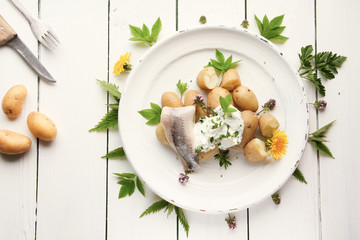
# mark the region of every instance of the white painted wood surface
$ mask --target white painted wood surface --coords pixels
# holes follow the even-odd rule
[[[316,45],[318,51],[329,50],[349,57],[335,79],[326,82],[328,108],[323,112],[310,111],[310,132],[336,119],[335,125],[328,133],[329,145],[336,159],[331,159],[319,154],[308,144],[299,167],[308,181],[307,185],[290,178],[286,185],[279,191],[283,202],[276,207],[270,198],[254,207],[235,214],[238,221],[238,229],[230,231],[224,221],[225,215],[206,215],[185,211],[190,225],[189,239],[359,239],[360,189],[357,183],[357,175],[360,170],[359,159],[356,155],[358,127],[357,123],[360,86],[356,70],[360,63],[357,55],[360,51],[357,41],[360,4],[357,0],[336,1],[314,0],[297,1],[231,0],[222,3],[212,0],[146,1],[142,0],[128,1],[101,0],[87,1],[23,0],[23,5],[36,15],[37,13],[54,27],[61,41],[61,47],[51,52],[37,44],[25,19],[9,1],[0,1],[0,13],[17,32],[22,39],[39,58],[58,81],[56,85],[50,85],[40,80],[13,50],[7,47],[0,47],[0,97],[14,84],[23,84],[29,89],[22,116],[10,122],[4,114],[0,113],[0,127],[20,132],[31,137],[33,145],[30,151],[23,155],[12,157],[0,154],[0,239],[187,239],[174,214],[167,218],[165,214],[159,213],[139,219],[141,212],[157,199],[147,188],[145,198],[136,192],[131,198],[117,199],[119,187],[113,172],[134,172],[127,160],[106,160],[100,158],[107,152],[122,145],[117,130],[101,133],[87,132],[106,112],[107,97],[95,80],[102,79],[119,85],[122,92],[128,74],[117,76],[112,75],[113,64],[126,52],[132,52],[131,63],[135,64],[149,47],[128,41],[131,36],[128,25],[152,24],[160,15],[163,25],[159,39],[165,38],[180,29],[199,25],[200,15],[206,15],[209,24],[220,24],[238,27],[246,16],[250,23],[250,30],[257,31],[254,14],[262,18],[265,13],[271,18],[284,13],[285,35],[291,38],[285,43],[278,45],[295,71],[299,65],[298,54],[301,47],[309,44]],[[27,114],[37,109],[51,117],[58,127],[58,137],[50,144],[39,141],[32,137],[26,125]],[[310,103],[316,100],[314,86],[303,80]]]

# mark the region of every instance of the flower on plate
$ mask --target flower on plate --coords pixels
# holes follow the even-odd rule
[[[131,64],[130,66],[129,61],[131,54],[132,53],[126,53],[125,55],[121,55],[119,60],[115,63],[114,68],[113,74],[114,73],[116,75],[120,75],[120,73],[126,71],[130,71],[131,69]]]
[[[260,113],[268,111],[273,109],[276,105],[276,100],[274,99],[269,99],[262,107],[262,109],[257,115],[261,114]]]
[[[237,227],[236,224],[235,216],[230,216],[232,215],[228,214],[229,217],[224,220],[227,222],[227,223],[229,227],[229,229],[233,230]]]
[[[189,178],[190,177],[186,174],[180,173],[179,175],[179,179],[178,179],[181,184],[186,184],[188,182]]]
[[[284,131],[280,131],[278,128],[273,134],[273,135],[271,138],[267,139],[266,145],[268,148],[271,155],[274,160],[278,160],[282,158],[282,157],[286,152],[287,145],[288,143],[287,136]]]

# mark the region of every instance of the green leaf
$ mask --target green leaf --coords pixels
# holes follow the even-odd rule
[[[231,68],[232,68],[241,60],[234,62],[232,62],[232,56],[230,56],[225,62],[225,58],[223,54],[217,48],[216,51],[216,56],[217,60],[211,59],[207,66],[204,67],[214,67],[215,70],[223,74],[228,70]]]
[[[117,99],[120,99],[121,98],[121,94],[118,89],[120,88],[116,85],[111,83],[107,83],[106,81],[102,81],[97,79],[98,83],[99,82],[103,89],[109,92],[109,94]]]
[[[179,90],[181,95],[181,100],[184,93],[185,93],[188,88],[187,83],[182,83],[180,79],[176,85]]]
[[[118,109],[111,109],[101,120],[95,127],[89,130],[89,132],[100,131],[105,131],[105,130],[114,128],[118,126]]]
[[[165,210],[166,211],[168,212],[167,215],[168,218],[169,216],[173,211],[174,209],[174,205],[172,204],[168,204],[168,205]]]
[[[145,197],[145,191],[142,183],[138,176],[136,178],[136,186],[140,193]]]
[[[160,33],[162,26],[161,20],[159,16],[154,24],[153,24],[151,32],[151,37],[153,38],[154,44],[157,41],[159,33]]]
[[[155,202],[144,211],[140,216],[141,219],[144,216],[149,215],[149,214],[158,212],[163,209],[167,207],[170,204],[165,200],[162,199],[160,200],[156,202]]]
[[[120,148],[115,149],[108,153],[104,156],[101,157],[103,158],[107,158],[112,159],[117,158],[121,158],[126,156],[124,151],[123,147],[118,147]]]
[[[321,137],[321,138],[325,137],[325,135],[331,127],[336,120],[333,121],[326,125],[314,132],[309,135],[316,137]]]
[[[217,60],[221,63],[224,63],[225,59],[223,53],[221,52],[217,49],[216,50],[216,56]]]
[[[318,150],[324,154],[332,158],[334,158],[330,150],[329,149],[324,143],[316,141],[310,141],[311,144]]]
[[[261,22],[257,17],[255,14],[255,19],[261,35],[271,41],[281,43],[285,42],[285,41],[289,38],[284,36],[280,35],[284,30],[287,27],[283,26],[280,26],[283,20],[284,16],[285,15],[281,15],[276,17],[270,21],[269,20],[267,16],[268,15],[264,15],[262,23]]]
[[[154,103],[151,102],[150,105],[151,107],[154,111],[155,112],[158,114],[161,114],[162,110],[162,108],[158,105]]]
[[[143,23],[142,31],[144,36],[146,36],[150,35],[150,32],[148,27],[144,24]]]
[[[335,78],[334,74],[338,74],[337,68],[341,66],[346,59],[346,57],[340,55],[334,54],[331,52],[321,52],[315,55],[315,69],[319,71],[322,75],[324,78],[329,80]]]
[[[147,125],[155,125],[159,124],[161,120],[160,116],[158,117],[153,118],[146,122]]]
[[[135,183],[136,182],[132,181],[130,183],[129,181],[128,187],[129,185],[129,190],[128,195],[130,196],[134,193],[135,189]]]
[[[156,113],[153,109],[145,109],[137,112],[140,113],[143,117],[147,119],[151,119],[153,118],[157,115],[157,111]]]
[[[221,96],[219,98],[220,104],[223,110],[226,111],[230,105],[232,101],[232,97],[231,94],[228,94],[225,98]]]
[[[149,120],[146,124],[151,125],[155,125],[159,123],[160,123],[161,115],[161,111],[162,111],[161,107],[154,103],[150,103],[151,109],[145,109],[137,112],[140,114],[145,118]]]
[[[118,109],[119,108],[119,104],[118,103],[114,104],[116,103],[112,104],[106,104],[106,106],[108,106],[113,109]]]
[[[219,153],[215,154],[214,158],[219,160],[219,164],[221,168],[223,165],[226,170],[228,166],[232,165],[232,163],[228,160],[229,158],[229,150],[220,150]]]
[[[320,78],[317,78],[316,74],[308,74],[305,78],[310,81],[311,81],[318,91],[322,96],[325,96],[326,93],[325,88],[322,83]]]
[[[133,179],[136,177],[136,174],[132,173],[114,173],[114,175],[115,175],[122,178]]]
[[[307,182],[304,177],[303,173],[297,168],[296,169],[292,175],[299,181],[304,183],[307,184]]]
[[[144,36],[143,32],[140,28],[135,26],[129,25],[130,29],[131,32],[133,36],[139,38],[143,38]]]
[[[128,181],[127,179],[127,182],[124,181],[121,188],[120,189],[118,199],[123,198],[128,195],[129,196],[130,196],[134,193],[135,187],[135,183],[132,181]]]
[[[174,206],[174,208],[175,212],[178,217],[178,218],[186,233],[187,238],[188,237],[189,229],[190,228],[188,222],[184,213],[182,209],[176,206]]]

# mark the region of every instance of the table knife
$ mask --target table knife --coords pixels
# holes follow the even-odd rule
[[[17,34],[10,26],[0,14],[0,46],[5,45],[6,45],[12,48],[18,52],[23,58],[30,67],[43,79],[52,83],[55,83],[56,81],[41,63],[21,40],[17,35]]]

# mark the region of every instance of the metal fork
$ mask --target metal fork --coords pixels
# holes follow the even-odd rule
[[[52,50],[57,46],[60,44],[60,43],[52,28],[46,23],[39,19],[32,16],[24,7],[20,2],[19,0],[10,0],[16,7],[25,17],[28,21],[31,27],[32,31],[34,35],[40,43],[47,47],[48,49]]]

